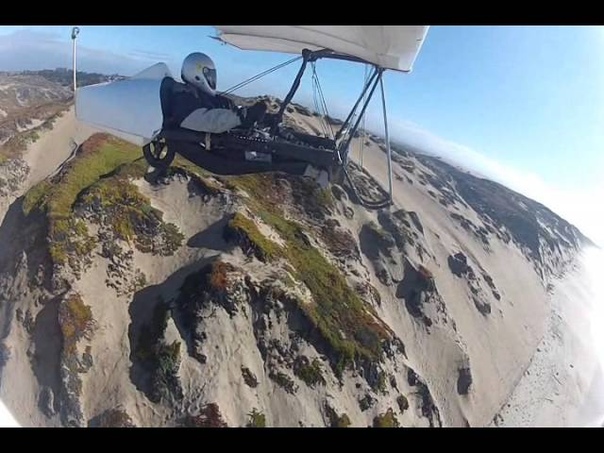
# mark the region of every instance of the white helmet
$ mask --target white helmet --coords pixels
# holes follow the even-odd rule
[[[196,52],[190,54],[184,59],[181,71],[181,77],[183,81],[192,85],[199,89],[203,92],[213,96],[216,92],[217,76],[215,66],[211,58],[202,53]]]

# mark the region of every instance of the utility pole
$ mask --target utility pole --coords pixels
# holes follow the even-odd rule
[[[74,100],[77,86],[76,77],[76,39],[80,31],[81,30],[77,27],[73,27],[71,35],[72,43],[73,68],[73,84]]]

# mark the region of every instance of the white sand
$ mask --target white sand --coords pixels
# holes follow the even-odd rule
[[[24,156],[24,158],[31,168],[28,182],[25,187],[31,187],[55,171],[70,155],[75,148],[75,146],[80,144],[84,141],[97,130],[89,126],[82,124],[75,119],[75,115],[74,108],[72,107],[55,121],[53,129],[40,135],[39,139],[29,146]]]

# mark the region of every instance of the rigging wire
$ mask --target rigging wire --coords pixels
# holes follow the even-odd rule
[[[384,200],[378,201],[368,200],[361,196],[354,183],[345,165],[342,168],[344,175],[354,195],[358,200],[361,205],[368,209],[381,209],[387,207],[391,204],[391,198],[389,197]],[[312,62],[313,74],[313,100],[315,104],[315,109],[325,117],[329,115],[324,95],[316,71],[315,62]],[[298,56],[269,69],[237,84],[222,92],[221,94],[229,94],[275,71],[295,62],[304,57]],[[330,124],[323,123],[326,132],[326,136],[334,137],[333,131]],[[368,83],[367,70],[367,65],[366,67],[365,82]],[[352,116],[356,118],[356,111]]]
[[[386,208],[392,204],[392,191],[391,178],[389,178],[389,184],[390,192],[383,200],[368,200],[361,195],[352,178],[348,170],[348,165],[352,165],[349,159],[346,164],[342,168],[346,181],[350,187],[353,195],[361,205],[368,209],[381,209]],[[380,82],[384,114],[384,121],[387,122],[384,95],[385,97],[382,80],[382,76],[383,69],[380,69],[379,77],[378,81]],[[371,92],[368,97],[365,101],[364,106],[360,114],[360,120],[365,120],[365,111],[367,104],[373,93],[373,88]],[[386,139],[389,145],[388,129],[386,124]],[[385,192],[386,191],[379,182],[376,181],[379,187]]]
[[[327,119],[329,117],[329,113],[325,99],[316,70],[316,62],[312,62],[311,65],[312,69],[313,91],[313,100],[315,104],[315,108],[322,116],[321,124],[322,124],[323,131],[326,137],[333,139],[334,135],[333,130],[330,123]]]
[[[267,75],[275,71],[295,62],[303,58],[301,56],[297,56],[287,61],[273,67],[248,79],[241,82],[222,92],[221,94],[229,94]]]
[[[313,105],[314,109],[319,115],[319,122],[323,133],[326,137],[328,133],[324,112],[322,111],[322,107],[318,100],[318,93],[316,87],[316,82],[315,78],[311,75],[312,79],[312,83]]]

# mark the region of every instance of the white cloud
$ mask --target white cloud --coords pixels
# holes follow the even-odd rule
[[[72,68],[72,43],[68,35],[63,37],[56,33],[25,29],[16,31],[7,35],[0,35],[0,70],[7,71],[50,69],[61,67]],[[111,74],[118,73],[125,75],[131,75],[157,62],[157,54],[140,50],[132,53],[127,56],[87,47],[78,44],[78,70]]]
[[[578,228],[588,237],[599,245],[604,247],[604,202],[604,181],[591,186],[576,187],[571,190],[564,190],[547,183],[537,173],[500,163],[471,148],[438,137],[417,125],[407,121],[389,120],[392,139],[405,143],[423,151],[440,157],[449,162],[463,167],[481,176],[498,182],[532,199],[541,203]],[[368,122],[372,130],[382,133],[383,127],[381,118],[372,117]]]

